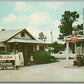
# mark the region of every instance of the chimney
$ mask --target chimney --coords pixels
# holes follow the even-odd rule
[[[1,29],[1,31],[5,31],[5,29]]]

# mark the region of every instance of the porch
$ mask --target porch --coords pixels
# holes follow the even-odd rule
[[[34,40],[25,40],[27,41],[23,40],[23,41],[18,40],[16,41],[9,41],[8,43],[10,46],[10,52],[11,52],[15,54],[17,52],[15,51],[22,52],[23,53],[24,63],[24,65],[28,65],[30,63],[30,59],[32,55],[32,53],[36,51],[37,50],[46,50],[46,48],[48,51],[48,46],[49,44],[48,43],[44,43]],[[47,48],[45,47],[47,46]]]

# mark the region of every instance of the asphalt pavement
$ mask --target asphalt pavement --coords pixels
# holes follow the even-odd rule
[[[23,67],[19,67],[21,68],[18,70],[0,70],[0,82],[84,82],[84,66],[80,67],[76,66],[75,67],[71,65],[73,65],[73,60],[70,60],[69,62],[69,66],[71,67],[67,68],[66,67],[66,62],[67,64],[66,60],[60,60],[60,62],[51,63],[47,64],[35,65]]]

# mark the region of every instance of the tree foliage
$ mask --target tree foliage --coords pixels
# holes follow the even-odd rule
[[[80,24],[76,25],[78,26],[74,26],[74,28],[75,34],[79,35],[83,35],[83,24],[78,25]]]
[[[72,34],[73,29],[72,24],[76,21],[78,20],[79,16],[79,14],[75,11],[73,12],[67,11],[66,10],[62,16],[62,19],[60,21],[61,23],[62,24],[57,27],[60,29],[60,33],[61,33],[59,36],[59,38],[63,38],[65,36]]]
[[[65,44],[57,43],[59,42],[54,42],[52,45],[52,46],[54,49],[54,53],[56,53],[65,49]]]
[[[51,55],[50,53],[42,50],[37,51],[33,52],[33,53],[34,62],[37,64],[44,64],[54,62],[56,62],[56,58],[52,56]]]
[[[45,41],[46,41],[47,37],[42,33],[44,32],[40,32],[39,35],[38,39]]]

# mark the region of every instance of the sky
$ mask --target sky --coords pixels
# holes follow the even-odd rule
[[[61,24],[60,21],[62,17],[62,14],[64,14],[64,10],[69,11],[74,12],[72,11],[77,11],[77,12],[80,16],[77,22],[76,22],[72,25],[75,25],[83,23],[83,15],[84,1],[35,1],[37,2],[33,1],[0,1],[0,29],[3,28],[7,30],[10,29],[15,29],[26,28],[34,37],[38,38],[40,32],[43,32],[44,34],[47,38],[47,42],[51,42],[51,35],[50,33],[52,28],[53,36],[53,42],[55,41],[62,42],[57,40],[58,37],[60,32],[58,26]]]

